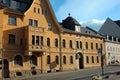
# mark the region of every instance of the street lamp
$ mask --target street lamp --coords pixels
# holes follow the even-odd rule
[[[104,75],[104,66],[103,68],[104,64],[103,61],[104,57],[103,59],[102,49],[100,48],[98,48],[98,55],[101,59],[101,64],[102,76]]]

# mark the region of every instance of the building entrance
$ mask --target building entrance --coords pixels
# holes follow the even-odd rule
[[[4,62],[3,73],[4,78],[9,78],[9,64],[8,60],[4,59]]]
[[[79,69],[83,69],[84,67],[83,54],[82,53],[78,53],[79,55]]]

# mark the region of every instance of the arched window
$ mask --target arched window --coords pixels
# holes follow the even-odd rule
[[[38,14],[40,14],[40,9],[38,7]]]
[[[37,57],[33,55],[30,57],[30,64],[33,65],[37,65]]]
[[[47,38],[47,46],[50,47],[50,38]]]
[[[91,48],[93,51],[93,43],[91,43]]]
[[[63,38],[62,44],[64,49],[66,47],[66,43],[64,39]]]
[[[56,64],[59,64],[59,57],[57,56],[56,55],[55,60]]]
[[[82,42],[80,40],[80,47],[82,50]]]
[[[47,64],[50,64],[51,60],[50,62],[50,56],[48,54],[47,59]]]
[[[97,55],[96,59],[97,57],[97,63],[99,63],[99,57]]]
[[[18,56],[15,56],[14,60],[14,64],[17,65],[23,66],[23,59],[20,55],[16,55]]]
[[[86,63],[89,63],[89,58],[90,57],[86,56]]]
[[[88,49],[88,42],[86,42],[86,49]]]
[[[66,64],[66,56],[63,56],[63,64]]]
[[[80,42],[76,41],[76,48],[79,48],[79,43]]]
[[[58,39],[55,39],[55,47],[58,47]]]
[[[70,63],[73,64],[73,56],[70,56]]]
[[[70,40],[69,45],[70,48],[72,48],[72,40]]]

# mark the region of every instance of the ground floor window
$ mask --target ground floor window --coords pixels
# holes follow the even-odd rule
[[[57,55],[55,58],[56,64],[59,64],[59,57]]]
[[[63,56],[63,64],[66,64],[66,56]]]
[[[92,63],[94,63],[94,56],[92,56]]]
[[[90,57],[86,56],[86,63],[89,63],[89,58]]]
[[[73,64],[73,56],[70,56],[70,64]]]
[[[47,64],[50,64],[51,60],[50,62],[50,56],[48,54],[47,59]]]
[[[37,57],[33,55],[30,57],[30,64],[33,65],[37,65]]]
[[[20,55],[16,55],[18,56],[15,56],[14,60],[14,64],[17,65],[23,66],[23,59]]]
[[[97,55],[96,59],[97,57],[97,63],[99,63],[99,57]]]

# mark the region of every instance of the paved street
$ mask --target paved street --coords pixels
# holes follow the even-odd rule
[[[68,71],[53,73],[42,74],[40,75],[32,76],[21,78],[17,79],[19,78],[16,79],[15,78],[13,79],[6,79],[9,80],[91,80],[92,76],[99,74],[101,74],[101,68],[99,67],[95,67],[97,68],[92,68],[82,69],[78,71]],[[116,73],[120,71],[120,65],[114,65],[110,66],[104,67],[104,74],[106,74],[102,77],[105,79],[102,80],[119,80],[120,76],[120,75],[116,75]],[[105,78],[106,77],[111,77],[109,78]]]

